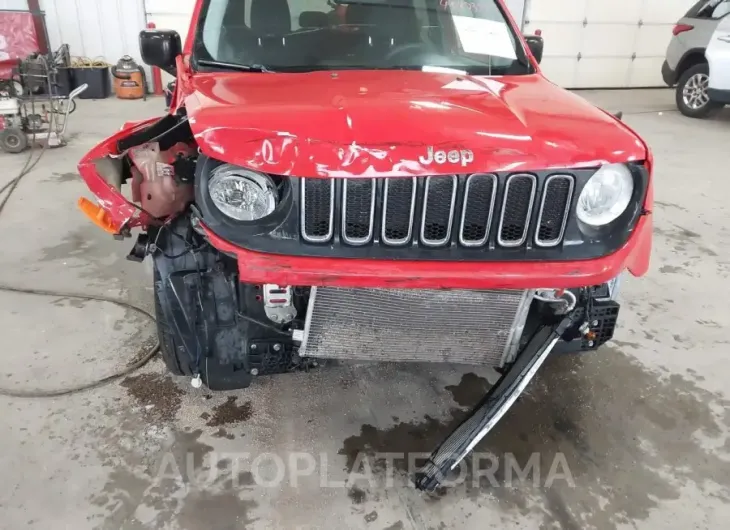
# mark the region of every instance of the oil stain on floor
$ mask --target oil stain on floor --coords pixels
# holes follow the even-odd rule
[[[496,456],[500,466],[475,482],[471,465],[462,485],[440,492],[434,503],[467,496],[479,504],[484,495],[497,500],[503,510],[521,513],[538,503],[547,526],[557,525],[563,528],[611,528],[645,519],[664,501],[678,499],[684,486],[727,500],[730,496],[730,454],[727,440],[730,427],[730,402],[697,386],[694,382],[675,375],[664,379],[645,369],[637,360],[607,346],[600,357],[563,356],[552,359],[517,404],[476,449],[478,453]],[[488,386],[486,379],[467,373],[458,385],[445,387],[457,405],[442,420],[427,416],[417,422],[400,422],[385,429],[363,424],[359,434],[345,439],[341,451],[351,469],[359,453],[428,453],[464,419],[467,410],[483,396]],[[527,480],[512,484],[518,470],[531,472]],[[386,463],[374,461],[372,469],[382,471]],[[403,472],[408,459],[399,460]],[[552,472],[555,480],[545,488]]]
[[[81,178],[79,174],[75,172],[53,172],[51,178],[45,180],[48,182],[59,183],[73,182],[80,181]]]
[[[147,414],[160,421],[168,421],[173,420],[180,406],[184,392],[175,384],[171,378],[157,374],[146,373],[125,378],[121,384],[135,400],[138,404],[142,406]]]
[[[658,374],[617,349],[605,346],[601,356],[564,356],[552,358],[515,406],[475,451],[496,457],[498,467],[486,469],[493,462],[470,460],[464,482],[427,497],[413,490],[398,494],[432,514],[459,503],[478,519],[480,510],[494,510],[518,518],[528,515],[542,519],[544,528],[615,528],[625,524],[640,524],[665,502],[685,497],[688,488],[726,503],[730,495],[730,447],[728,443],[730,401],[699,387],[696,379]],[[112,470],[103,490],[89,501],[102,510],[95,527],[105,530],[115,528],[153,528],[173,521],[182,528],[203,529],[207,510],[221,513],[214,519],[221,528],[257,528],[261,514],[258,497],[262,493],[250,472],[242,469],[234,482],[225,461],[214,461],[218,444],[234,443],[226,431],[218,437],[215,431],[242,425],[249,430],[258,418],[251,403],[229,395],[214,397],[209,412],[194,415],[192,426],[183,427],[185,393],[170,377],[157,374],[143,374],[125,379],[123,386],[139,409],[115,431],[100,434],[109,456],[104,465]],[[390,426],[363,424],[358,433],[343,440],[339,456],[350,471],[365,452],[375,458],[376,453],[429,453],[465,416],[490,387],[485,377],[465,372],[456,383],[439,387],[451,405],[412,422],[393,418]],[[382,506],[392,492],[372,490],[354,485],[342,491],[366,527],[414,528],[414,521],[384,524]],[[334,385],[348,370],[332,371],[325,379]],[[394,461],[402,479],[407,469],[408,457]],[[385,462],[372,460],[372,468],[377,474],[385,471]],[[457,528],[457,520],[443,528]],[[235,447],[247,447],[236,439]]]

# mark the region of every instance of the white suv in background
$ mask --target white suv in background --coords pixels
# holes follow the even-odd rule
[[[709,80],[707,94],[711,102],[718,107],[726,105],[730,105],[730,16],[725,16],[720,22],[711,39],[706,51],[706,56],[709,67]]]
[[[730,89],[730,84],[714,80],[710,83],[710,68],[707,52],[713,54],[713,60],[730,44],[722,40],[718,41],[716,37],[725,38],[730,20],[730,0],[698,0],[673,28],[673,36],[669,44],[662,70],[663,79],[670,88],[676,85],[676,102],[679,109],[686,117],[703,118],[730,102],[713,90],[713,97],[708,90],[709,85],[716,89]],[[714,77],[721,75],[728,76],[727,52],[725,52],[724,73],[718,64],[712,68]],[[712,50],[708,49],[712,42]]]

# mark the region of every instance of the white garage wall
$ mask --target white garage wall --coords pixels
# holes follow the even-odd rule
[[[70,45],[71,55],[92,58],[102,58],[111,63],[116,63],[121,56],[130,55],[140,62],[138,34],[145,24],[143,0],[40,0],[41,9],[46,13],[46,20],[51,48],[55,49],[65,43]]]
[[[537,29],[542,30],[545,41],[545,53],[542,66],[545,75],[559,85],[570,88],[599,88],[664,86],[661,76],[661,68],[674,25],[697,0],[527,0],[524,32],[532,33]]]
[[[27,0],[0,0],[0,9],[13,10],[28,10]]]

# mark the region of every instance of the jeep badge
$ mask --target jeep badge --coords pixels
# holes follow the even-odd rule
[[[434,162],[437,164],[445,164],[447,161],[454,164],[459,163],[464,167],[469,163],[473,162],[474,158],[474,153],[470,150],[451,150],[447,152],[445,151],[434,151],[434,146],[428,146],[428,153],[426,157],[422,156],[418,158],[422,165],[429,165]]]

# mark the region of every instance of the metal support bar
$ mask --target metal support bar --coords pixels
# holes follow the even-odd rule
[[[567,315],[559,324],[540,328],[532,337],[517,357],[513,365],[495,384],[467,418],[441,444],[431,455],[425,465],[416,473],[415,482],[417,488],[424,491],[432,491],[444,481],[447,474],[456,468],[459,464],[489,432],[512,406],[533,378],[561,336],[573,323],[572,315]]]

